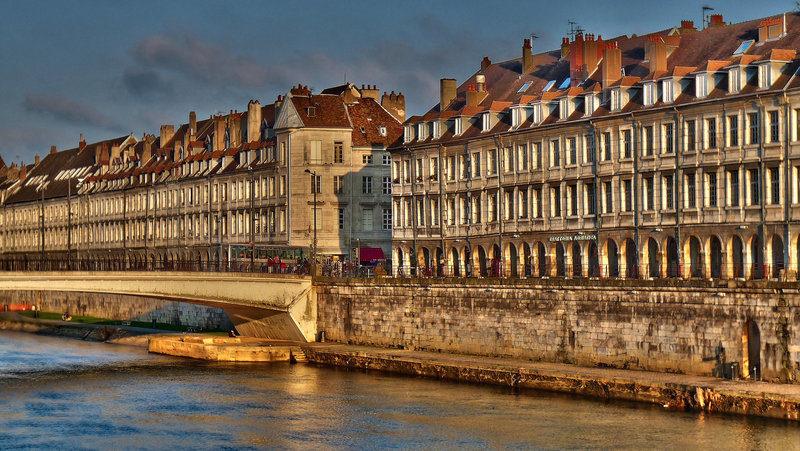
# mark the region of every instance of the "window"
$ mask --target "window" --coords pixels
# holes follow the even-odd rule
[[[612,159],[611,138],[611,132],[604,132],[602,135],[602,139],[603,161],[609,161]]]
[[[687,148],[687,151],[696,151],[696,120],[687,120],[686,123]]]
[[[594,134],[587,134],[584,138],[585,145],[584,148],[586,154],[584,160],[589,163],[594,163],[596,158],[595,153],[595,139]]]
[[[674,87],[673,80],[669,79],[662,82],[663,100],[666,103],[671,103],[674,99]]]
[[[770,125],[770,142],[775,143],[780,142],[779,125],[779,113],[776,109],[775,111],[769,111]]]
[[[335,194],[339,194],[343,192],[344,184],[344,176],[338,175],[333,177],[333,193]]]
[[[632,156],[631,129],[627,129],[622,131],[623,143],[623,154],[624,158],[631,158]]]
[[[672,210],[674,209],[674,179],[673,175],[667,175],[663,177],[664,183],[664,190],[665,194],[664,199],[664,205],[665,209]]]
[[[385,230],[391,230],[392,226],[392,210],[388,208],[384,208],[382,214],[382,229]]]
[[[432,138],[435,139],[439,139],[441,135],[441,122],[437,120],[431,123],[432,129]],[[385,128],[384,126],[382,136],[386,136]]]
[[[334,145],[334,163],[343,163],[343,143],[339,142],[335,142]]]
[[[518,205],[517,209],[519,213],[518,217],[523,219],[528,218],[528,189],[525,187],[521,187],[518,193]]]
[[[770,182],[771,200],[770,198],[771,204],[776,205],[780,203],[780,184],[779,167],[773,167],[769,168]]]
[[[750,137],[749,144],[758,144],[759,142],[758,117],[758,113],[748,113],[749,139]]]
[[[702,74],[697,74],[695,77],[696,85],[695,83],[696,93],[696,97],[701,98],[706,97],[708,93],[708,75],[704,73]]]
[[[716,130],[716,118],[710,118],[706,120],[706,136],[707,148],[711,149],[715,149],[717,147]]]
[[[538,218],[541,218],[543,214],[543,209],[542,188],[538,187],[534,188],[535,206],[534,216]]]
[[[551,188],[551,216],[556,217],[561,217],[561,196],[560,187],[556,186],[556,187]]]
[[[665,153],[670,154],[674,153],[675,149],[674,144],[674,124],[670,123],[664,125],[665,149],[664,148]]]
[[[321,151],[321,141],[314,140],[309,142],[310,146],[310,163],[315,164],[322,164]]]
[[[382,193],[385,195],[391,195],[392,193],[392,184],[391,177],[385,175],[382,179]]]
[[[527,150],[528,148],[526,144],[521,144],[517,146],[517,163],[518,171],[528,171],[528,154]]]
[[[577,185],[573,184],[568,186],[569,206],[570,216],[578,216],[578,202],[577,189]]]
[[[576,137],[571,137],[566,140],[566,143],[568,148],[567,150],[569,158],[569,164],[573,165],[577,165],[577,152]]]
[[[429,203],[430,205],[430,210],[431,226],[435,226],[439,225],[439,200],[435,198],[431,198]]]
[[[373,209],[362,209],[362,231],[373,231]]]
[[[551,167],[556,167],[560,166],[560,155],[559,140],[551,140]]]
[[[795,125],[795,131],[794,135],[793,140],[800,140],[800,109],[795,109],[794,111]],[[787,121],[788,123],[788,118]]]
[[[439,166],[439,161],[438,157],[431,157],[429,161],[429,167],[430,179],[433,180],[438,180]]]
[[[365,194],[371,194],[372,192],[372,176],[362,176],[362,193]]]
[[[728,170],[729,194],[729,206],[739,206],[739,174],[738,170]]]
[[[621,93],[620,89],[613,89],[611,92],[611,111],[617,111],[621,109]]]
[[[729,133],[728,142],[729,146],[738,146],[738,116],[728,116]]]
[[[655,102],[655,83],[650,82],[644,84],[643,88],[644,92],[644,106],[652,106]]]
[[[654,195],[654,186],[655,180],[653,176],[648,177],[644,178],[645,192],[645,201],[646,205],[644,206],[645,210],[655,210]]]
[[[475,152],[472,156],[471,162],[472,170],[472,177],[481,177],[481,155],[479,152]]]
[[[707,205],[710,207],[715,207],[718,205],[717,194],[717,173],[711,172],[707,174],[708,200]]]
[[[750,205],[760,205],[760,189],[759,172],[757,168],[748,170],[748,174],[750,185]]]
[[[415,209],[416,217],[416,225],[421,226],[425,226],[426,220],[425,222],[426,217],[425,212],[425,199],[418,199],[416,202],[416,211]]]
[[[729,93],[738,93],[741,88],[741,71],[737,68],[733,68],[728,71],[728,87]]]
[[[696,208],[696,179],[694,173],[686,173],[686,208]]]
[[[279,195],[283,197],[286,193],[286,176],[282,175],[280,179],[279,188]]]
[[[613,213],[613,195],[612,182],[608,181],[603,184],[604,191],[605,197],[604,207],[605,206],[604,212],[607,214]]]
[[[629,212],[633,211],[632,184],[633,186],[632,180],[628,179],[623,181],[623,192],[624,198],[623,211]]]
[[[486,196],[488,197],[488,221],[493,222],[497,221],[497,193]]]
[[[587,209],[588,214],[593,215],[596,213],[596,205],[595,186],[593,182],[590,182],[585,185],[586,189],[586,193]]]
[[[321,191],[321,176],[317,175],[312,175],[310,181],[311,179],[311,193],[320,193]]]
[[[758,67],[758,85],[759,89],[764,89],[769,88],[771,84],[770,75],[770,68],[768,64],[763,64]]]
[[[384,166],[388,166],[391,165],[391,155],[389,154],[386,154],[382,155],[382,163]]]
[[[456,117],[454,121],[454,135],[457,136],[461,135],[463,131],[463,127],[462,118]]]
[[[653,132],[653,126],[645,126],[644,129],[645,137],[645,141],[644,152],[645,156],[652,156],[653,154],[654,143],[653,140],[654,139]]]
[[[362,164],[367,165],[371,165],[373,161],[373,158],[371,154],[366,154],[362,155]]]
[[[487,175],[495,175],[497,171],[497,153],[496,149],[490,149],[487,154]]]
[[[339,208],[338,211],[338,226],[339,230],[343,230],[345,227],[345,209],[343,208]]]
[[[504,162],[503,160],[504,171],[509,172],[514,171],[514,156],[512,147],[505,147],[503,152]]]

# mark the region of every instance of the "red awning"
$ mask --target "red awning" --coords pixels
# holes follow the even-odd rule
[[[359,251],[360,259],[361,262],[374,262],[378,260],[385,260],[385,256],[382,248],[373,248],[361,247]]]

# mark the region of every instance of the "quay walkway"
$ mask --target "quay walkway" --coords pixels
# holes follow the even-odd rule
[[[599,398],[643,402],[659,405],[668,409],[719,412],[776,418],[800,421],[800,385],[723,379],[711,377],[607,368],[590,367],[507,358],[497,358],[400,349],[390,349],[332,343],[311,343],[302,345],[308,362],[319,364],[475,383],[502,385],[518,389],[532,389],[574,394]]]

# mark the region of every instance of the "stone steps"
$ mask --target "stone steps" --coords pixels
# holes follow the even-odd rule
[[[298,347],[290,347],[290,363],[307,363],[308,361],[305,353],[302,348]]]

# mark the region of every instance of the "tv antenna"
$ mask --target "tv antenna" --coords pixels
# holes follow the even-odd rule
[[[702,8],[702,19],[703,29],[707,28],[708,23],[707,12],[715,10],[713,9],[715,8],[705,5]]]
[[[530,41],[532,47],[533,45],[534,40],[538,38],[538,37],[539,36],[532,32],[530,35]]]

